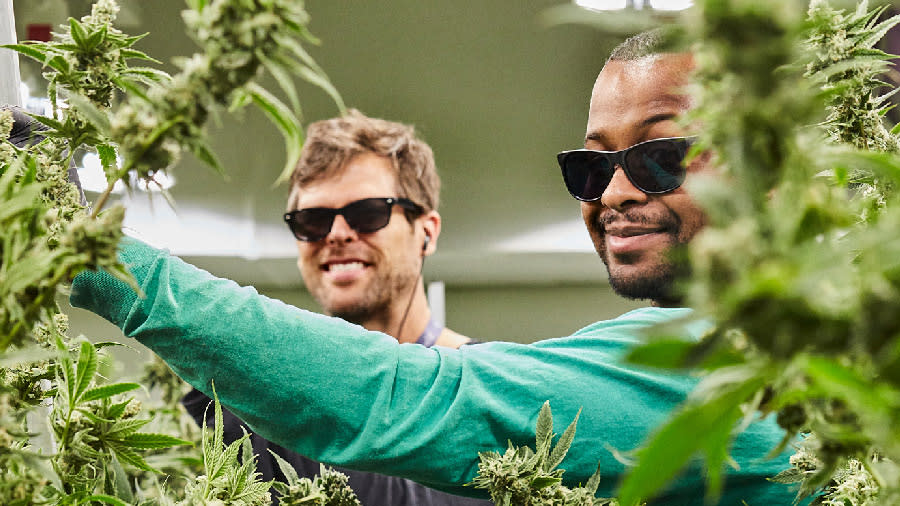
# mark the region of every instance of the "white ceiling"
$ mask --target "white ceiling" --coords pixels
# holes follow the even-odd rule
[[[555,160],[556,152],[581,146],[591,85],[615,39],[583,26],[541,26],[539,14],[565,0],[352,1],[310,0],[305,3],[312,18],[311,29],[323,42],[310,50],[349,104],[370,115],[414,124],[435,151],[443,186],[441,212],[444,221],[438,251],[425,266],[427,279],[441,279],[450,284],[507,283],[604,283],[606,274],[582,227],[577,203],[566,193]],[[258,112],[249,110],[236,117],[223,114],[210,128],[214,148],[227,170],[229,182],[189,158],[174,169],[176,213],[159,197],[149,201],[143,192],[121,200],[128,205],[127,224],[155,242],[217,274],[262,286],[291,286],[301,284],[294,262],[294,242],[281,220],[287,188],[272,186],[285,158],[280,134]],[[138,0],[124,0],[130,33],[151,32],[138,48],[165,61],[196,50],[179,19],[184,0],[155,0],[152,7]],[[306,122],[333,116],[338,112],[323,92],[300,85]],[[17,27],[21,37],[25,27],[19,22],[60,21],[49,7],[63,0],[16,3]],[[33,86],[37,70],[25,63],[22,76]],[[69,2],[73,16],[82,1]]]

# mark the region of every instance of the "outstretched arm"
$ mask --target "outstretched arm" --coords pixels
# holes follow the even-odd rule
[[[527,345],[488,343],[457,349],[399,344],[392,338],[336,319],[304,311],[260,295],[253,289],[220,279],[137,241],[125,240],[119,256],[136,278],[146,298],[140,298],[126,285],[104,273],[81,273],[73,283],[72,303],[100,314],[158,353],[178,375],[207,394],[213,381],[222,403],[264,437],[319,461],[410,478],[430,486],[466,496],[479,493],[464,485],[476,475],[478,452],[505,449],[508,440],[517,445],[533,444],[535,419],[543,401],[550,400],[559,425],[571,420],[579,408],[584,408],[572,448],[563,465],[567,483],[585,482],[600,461],[604,478],[600,493],[610,495],[624,468],[605,448],[632,450],[682,401],[694,382],[686,377],[655,374],[621,365],[620,355],[648,325],[685,313],[674,310],[650,310],[589,327],[574,336]],[[764,480],[787,464],[758,462],[782,435],[772,424],[756,424],[734,446],[741,469],[729,482],[738,497],[758,496],[767,485]],[[702,497],[702,476],[694,475],[681,480],[671,491],[673,497]]]

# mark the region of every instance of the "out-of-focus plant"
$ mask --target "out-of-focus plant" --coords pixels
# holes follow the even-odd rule
[[[578,416],[570,424],[554,446],[553,420],[549,402],[545,402],[540,411],[536,426],[536,442],[534,450],[526,446],[514,448],[511,441],[506,453],[488,452],[481,453],[478,474],[471,484],[477,488],[488,489],[492,502],[501,506],[618,506],[618,501],[594,497],[600,482],[599,468],[583,487],[569,488],[562,484],[563,469],[558,468],[567,453],[574,438]]]
[[[654,495],[696,452],[705,455],[710,498],[719,495],[730,435],[744,422],[772,413],[787,433],[778,453],[803,433],[812,435],[793,461],[794,468],[778,476],[779,482],[801,481],[800,497],[818,491],[821,504],[895,504],[900,481],[900,374],[900,206],[893,190],[900,181],[897,135],[884,121],[888,95],[879,95],[888,55],[873,47],[899,19],[879,20],[885,9],[869,10],[865,1],[848,13],[817,0],[807,8],[801,1],[705,0],[684,17],[680,32],[691,43],[699,66],[693,91],[700,104],[689,120],[702,126],[698,149],[712,149],[720,171],[716,179],[689,181],[690,189],[707,211],[710,225],[689,246],[693,277],[685,288],[694,316],[716,325],[700,343],[686,342],[666,330],[632,353],[631,359],[642,364],[704,371],[703,379],[685,404],[639,452],[639,462],[622,483],[619,499],[625,504]],[[695,445],[669,444],[676,438]]]
[[[104,269],[134,285],[116,257],[124,211],[120,206],[103,210],[113,185],[141,179],[151,185],[156,174],[172,169],[184,149],[215,168],[220,169],[204,138],[204,122],[221,108],[257,104],[287,139],[288,167],[293,165],[303,139],[297,115],[299,104],[293,78],[309,80],[333,96],[341,109],[340,97],[302,45],[316,40],[306,31],[309,19],[300,0],[190,0],[183,16],[201,50],[176,64],[180,70],[173,77],[153,67],[130,65],[135,61],[148,65],[160,63],[133,47],[143,36],[128,36],[112,26],[119,8],[114,0],[97,0],[88,16],[68,21],[52,41],[4,46],[38,61],[43,67],[53,108],[50,116],[34,116],[43,126],[14,145],[6,141],[14,125],[12,111],[0,110],[0,479],[0,504],[212,504],[226,500],[233,504],[268,504],[269,484],[256,481],[254,460],[247,454],[240,464],[236,459],[240,445],[219,449],[221,429],[204,439],[202,462],[189,453],[164,451],[188,441],[154,432],[139,432],[146,427],[159,432],[186,427],[183,414],[172,408],[177,389],[162,373],[154,375],[166,407],[147,410],[127,394],[140,386],[135,383],[104,383],[98,371],[105,344],[69,339],[67,319],[54,302],[68,282],[83,269]],[[82,205],[79,190],[67,181],[67,172],[77,151],[96,151],[106,172],[109,188],[89,210]],[[265,70],[274,76],[290,107],[256,82]],[[179,474],[185,486],[157,479],[155,467]],[[203,484],[188,475],[197,461],[206,467]]]

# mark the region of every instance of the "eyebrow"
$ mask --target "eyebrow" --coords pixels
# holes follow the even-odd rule
[[[671,111],[652,115],[644,119],[638,123],[637,127],[644,128],[648,127],[660,122],[674,119],[679,115]],[[607,138],[603,131],[594,131],[588,133],[585,137],[584,142],[594,141],[602,144],[606,142]]]

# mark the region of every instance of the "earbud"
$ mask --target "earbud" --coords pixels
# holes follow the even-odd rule
[[[431,239],[429,234],[426,233],[425,238],[423,244],[422,251],[424,252],[426,251]]]

